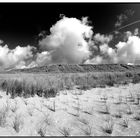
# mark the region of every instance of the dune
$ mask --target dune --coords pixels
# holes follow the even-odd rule
[[[37,96],[28,98],[18,97],[11,99],[10,96],[6,96],[5,92],[1,91],[0,94],[3,98],[0,98],[0,136],[62,136],[66,137],[71,136],[140,136],[139,126],[140,127],[139,95],[140,97],[139,88],[140,84],[130,84],[128,85],[116,87],[96,88],[84,91],[78,90],[69,90],[61,91],[56,97],[46,98]]]

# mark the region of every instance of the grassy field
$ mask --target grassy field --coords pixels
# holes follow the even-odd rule
[[[46,74],[36,73],[30,73],[4,74],[0,74],[0,88],[5,91],[6,91],[6,93],[11,95],[12,98],[19,96],[28,97],[32,96],[32,97],[36,94],[41,97],[43,96],[46,97],[55,97],[58,91],[65,90],[75,89],[77,88],[83,90],[91,89],[92,88],[101,87],[103,88],[107,86],[114,86],[123,85],[131,83],[136,83],[140,82],[140,73],[124,72],[93,72],[91,73],[50,73]]]

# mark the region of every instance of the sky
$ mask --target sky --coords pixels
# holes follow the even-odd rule
[[[47,64],[61,63],[74,64],[80,63],[91,64],[121,63],[132,64],[137,61],[137,64],[140,64],[140,39],[139,35],[140,21],[140,3],[0,3],[0,63],[0,68],[22,68],[46,65]]]
[[[18,45],[37,45],[38,43],[38,34],[43,30],[49,32],[50,27],[57,22],[60,18],[60,14],[63,14],[68,17],[73,17],[80,18],[86,16],[88,16],[91,21],[94,28],[94,32],[104,33],[108,33],[112,31],[114,29],[114,25],[116,21],[116,17],[123,12],[128,9],[132,9],[135,10],[135,16],[133,16],[134,20],[139,19],[140,5],[140,4],[131,4],[99,3],[27,3],[9,3],[3,4],[5,3],[0,3],[0,39],[4,40],[9,46],[11,48],[12,48]],[[127,22],[131,22],[131,18],[130,20]]]

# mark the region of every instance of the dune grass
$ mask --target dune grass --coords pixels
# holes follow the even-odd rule
[[[108,88],[108,87],[103,89],[99,88],[88,91],[79,90],[69,91],[66,90],[67,94],[63,96],[63,92],[64,91],[60,92],[60,96],[52,99],[49,99],[37,97],[25,99],[14,96],[26,96],[26,98],[37,94],[43,97],[45,95],[44,91],[53,88],[57,87],[53,86],[58,84],[57,79],[51,78],[55,75],[41,75],[39,78],[39,75],[26,75],[19,76],[14,78],[9,76],[5,81],[5,78],[2,86],[4,86],[3,90],[8,90],[8,85],[9,83],[9,91],[6,93],[12,95],[10,90],[13,89],[13,99],[6,97],[0,99],[1,103],[0,116],[0,122],[1,134],[3,129],[11,131],[9,135],[22,136],[26,135],[31,136],[45,137],[50,136],[58,136],[62,137],[81,136],[85,137],[96,136],[129,136],[133,135],[134,136],[139,135],[140,114],[139,109],[139,104],[134,104],[128,99],[134,98],[135,100],[139,99],[140,84],[135,85],[131,84],[127,86],[124,86]],[[31,95],[32,88],[35,90],[40,87],[42,88],[42,93],[38,94],[36,90],[36,94]],[[56,80],[53,84],[53,81],[47,83],[48,77],[50,81],[51,80]],[[29,88],[31,84],[33,87],[26,90],[26,86]],[[128,98],[127,102],[124,104],[125,98]],[[28,95],[23,93],[29,90]],[[60,75],[56,75],[57,78],[61,78]],[[79,94],[77,93],[83,91],[83,94]],[[37,83],[38,88],[34,87]],[[48,83],[52,83],[53,85],[50,84],[50,88]],[[52,96],[46,95],[47,98]],[[114,100],[118,102],[114,104]],[[57,91],[61,90],[58,87]],[[65,76],[71,76],[69,75],[62,75]],[[35,77],[33,82],[33,76]],[[21,88],[16,88],[16,86],[19,87]],[[61,80],[58,82],[62,82]],[[6,86],[4,85],[6,82]],[[88,102],[84,100],[88,100]],[[66,108],[66,110],[63,109]]]
[[[48,74],[30,73],[4,74],[0,74],[0,88],[5,91],[7,95],[10,94],[12,98],[16,97],[18,96],[27,98],[28,97],[32,97],[35,95],[37,95],[41,97],[45,97],[47,98],[51,97],[55,97],[60,90],[66,90],[64,89],[70,90],[76,88],[83,90],[85,90],[98,87],[113,86],[118,85],[127,84],[132,82],[135,83],[140,81],[140,74],[138,73],[124,72],[95,72],[93,73],[66,73],[68,74],[60,73],[55,73],[51,74],[51,73]]]

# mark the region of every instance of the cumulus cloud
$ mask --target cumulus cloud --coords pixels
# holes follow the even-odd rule
[[[51,62],[51,55],[48,51],[44,51],[40,53],[37,53],[36,58],[36,60],[31,63],[30,66],[30,67],[33,66],[42,66],[48,64],[52,63]]]
[[[46,35],[46,32],[44,31],[39,34],[39,43],[40,51],[42,52],[36,52],[36,54],[33,53],[33,49],[35,49],[35,47],[29,46],[22,47],[18,46],[13,49],[9,49],[7,45],[2,46],[3,41],[0,41],[0,66],[4,68],[28,68],[38,66],[42,66],[47,64],[58,63],[69,63],[73,64],[77,63],[81,63],[88,59],[91,53],[89,49],[89,47],[92,43],[92,34],[93,36],[92,26],[89,26],[89,22],[87,17],[83,17],[82,19],[73,18],[69,18],[61,15],[61,19],[54,24],[50,29],[50,35]]]
[[[104,64],[117,63],[116,56],[116,51],[115,47],[114,49],[109,46],[108,43],[103,43],[102,45],[101,43],[98,47],[98,51],[95,51],[95,49],[91,52],[93,53],[91,58],[86,60],[85,63],[86,64]]]
[[[134,31],[134,35],[137,36],[139,35],[139,28],[136,28]]]
[[[109,43],[113,38],[113,35],[106,35],[98,33],[94,35],[94,41],[98,43],[103,43],[101,44],[105,43]]]
[[[115,48],[112,48],[106,43],[103,44],[98,46],[100,49],[100,51],[95,56],[94,53],[92,58],[87,60],[85,63],[100,64],[121,63],[130,64],[128,63],[135,64],[140,64],[140,37],[138,36],[136,36],[129,32],[126,32],[130,35],[128,35],[128,39],[122,42],[123,41],[118,42],[115,46]]]
[[[39,41],[39,44],[42,51],[46,51],[48,52],[47,55],[47,57],[49,52],[49,58],[44,58],[45,56],[43,53],[43,59],[45,59],[47,64],[47,60],[49,60],[48,63],[70,63],[72,64],[77,63],[81,63],[88,58],[90,54],[89,47],[89,43],[92,37],[93,31],[92,32],[92,27],[88,25],[88,21],[87,17],[81,19],[81,20],[74,18],[63,17],[63,18],[58,21],[57,22],[56,24],[52,26],[50,30],[51,34],[47,36],[43,39]]]
[[[113,40],[116,40],[115,36],[112,34],[107,35],[98,33],[93,34],[92,26],[89,25],[89,22],[87,17],[80,19],[74,18],[70,18],[63,16],[60,20],[55,23],[50,29],[50,35],[46,35],[46,32],[44,31],[39,34],[40,39],[39,42],[39,51],[34,54],[35,47],[31,46],[27,46],[23,47],[19,46],[15,47],[15,49],[9,49],[7,45],[2,45],[4,41],[0,41],[0,66],[4,68],[30,68],[39,66],[43,66],[47,64],[53,64],[51,63],[58,64],[56,63],[76,64],[82,63],[89,64],[102,64],[123,63],[127,63],[125,64],[131,63],[140,64],[140,43],[139,30],[137,27],[133,32],[129,31],[124,32],[121,39],[117,43]],[[112,48],[110,42],[115,42]]]
[[[32,50],[34,47],[31,46],[23,47],[18,46],[14,49],[10,50],[7,45],[1,46],[0,44],[0,67],[5,68],[7,68],[12,67],[10,68],[16,67],[16,66],[25,64],[27,60],[33,57]]]
[[[126,63],[136,63],[140,64],[140,38],[137,36],[131,36],[129,37],[127,42],[119,42],[116,46],[118,50],[117,53],[117,55],[119,63],[121,62]]]
[[[140,53],[140,48],[139,46],[140,42],[140,38],[138,37],[139,31],[137,28],[133,32],[129,31],[124,32],[122,36],[122,40],[117,42],[114,46],[115,47],[110,46],[110,42],[113,41],[114,37],[112,34],[107,35],[103,34],[97,33],[93,35],[92,27],[88,25],[88,21],[86,17],[81,20],[79,20],[75,18],[70,18],[64,17],[56,23],[50,30],[51,34],[42,39],[39,43],[42,51],[42,53],[38,53],[36,61],[31,64],[43,65],[51,63],[71,63],[100,64],[121,63],[136,63],[134,62],[140,63],[140,61],[138,61]],[[73,24],[75,26],[70,26]]]
[[[139,47],[140,42],[139,33],[139,29],[137,28],[133,31],[135,32],[128,31],[124,32],[122,36],[122,39],[112,46],[110,46],[110,42],[115,40],[116,39],[114,35],[112,34],[107,35],[103,34],[97,33],[93,36],[92,26],[89,25],[89,22],[87,17],[81,19],[81,20],[74,18],[70,18],[63,16],[60,20],[55,23],[50,29],[50,35],[45,35],[45,32],[43,32],[41,40],[40,39],[39,44],[41,52],[36,53],[36,59],[31,62],[27,67],[42,66],[47,64],[58,63],[62,63],[75,64],[82,63],[89,64],[87,63],[96,64],[100,64],[121,63],[136,63],[140,64],[140,45]],[[128,11],[129,15],[134,15],[133,11]],[[22,61],[19,63],[19,67],[20,66],[26,62]],[[122,17],[119,17],[120,21],[122,20]]]

